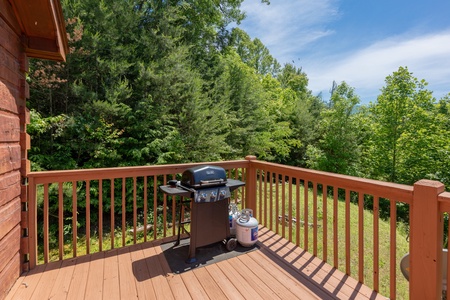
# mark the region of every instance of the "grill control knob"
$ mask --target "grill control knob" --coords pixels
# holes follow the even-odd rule
[[[201,193],[200,196],[200,201],[206,201],[207,195],[206,193]]]

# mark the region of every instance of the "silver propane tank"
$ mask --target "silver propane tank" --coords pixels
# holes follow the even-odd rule
[[[236,237],[238,241],[242,246],[247,247],[251,247],[257,242],[258,238],[258,221],[253,216],[253,211],[250,209],[243,209],[240,215],[236,221]]]
[[[236,236],[236,221],[240,215],[240,212],[239,212],[236,204],[234,203],[233,203],[229,205],[229,219],[230,231],[230,235],[234,237]]]

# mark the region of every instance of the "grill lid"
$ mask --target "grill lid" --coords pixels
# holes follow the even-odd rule
[[[227,181],[226,172],[222,167],[206,165],[207,166],[198,166],[190,168],[184,171],[180,182],[183,186],[196,189],[205,187],[209,187],[220,186],[226,185]]]

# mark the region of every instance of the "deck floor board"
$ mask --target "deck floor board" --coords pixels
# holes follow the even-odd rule
[[[286,240],[264,227],[260,227],[260,233],[258,244],[259,249],[232,258],[179,274],[173,274],[159,244],[171,239],[149,242],[42,265],[21,276],[5,299],[103,299],[107,300],[120,299],[273,299],[386,299],[360,283]]]

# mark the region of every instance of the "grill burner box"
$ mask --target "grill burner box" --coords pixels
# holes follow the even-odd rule
[[[181,185],[188,188],[192,188],[197,189],[205,187],[218,186],[226,185],[227,181],[225,169],[215,166],[200,166],[187,169],[183,172],[181,180]]]
[[[195,256],[196,248],[199,247],[222,241],[226,241],[226,246],[228,250],[233,250],[236,245],[236,239],[230,237],[230,233],[228,207],[232,191],[246,184],[240,180],[227,179],[225,170],[220,167],[207,165],[190,168],[184,171],[180,182],[170,182],[170,184],[160,187],[163,192],[171,196],[180,196],[178,208],[179,218],[178,239],[175,245],[179,244],[180,239],[181,227],[183,223],[181,219],[182,215],[183,205],[187,204],[191,206],[190,233],[190,242],[188,258],[187,262],[192,263],[196,261]],[[189,201],[183,200],[183,197],[189,198]]]

